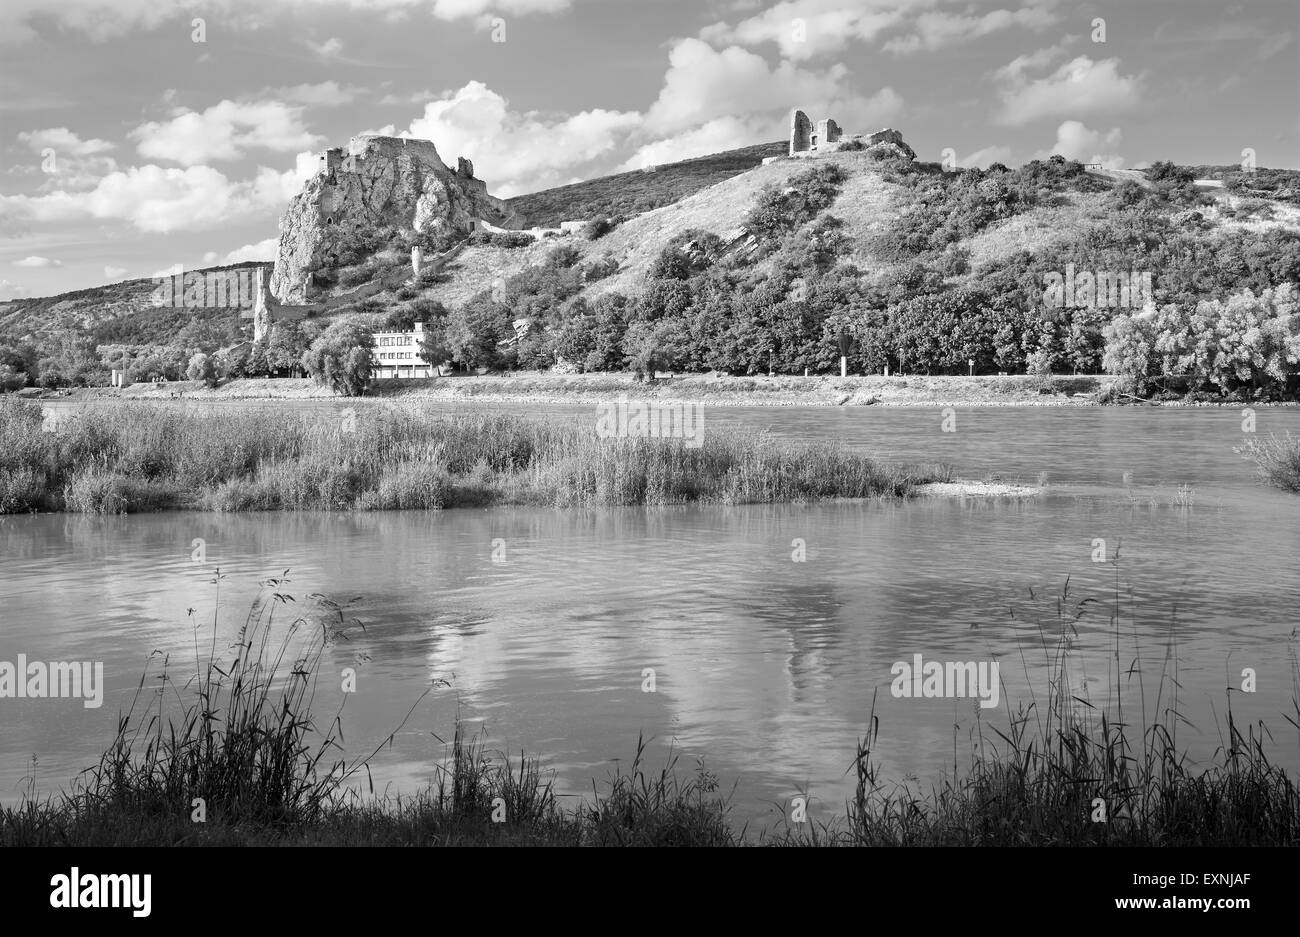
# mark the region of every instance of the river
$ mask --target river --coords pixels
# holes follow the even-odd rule
[[[1300,768],[1293,709],[1294,632],[1300,607],[1300,497],[1264,487],[1232,448],[1244,440],[1240,410],[957,408],[954,432],[943,432],[941,408],[710,408],[705,427],[733,421],[763,427],[787,438],[835,438],[888,459],[952,462],[961,477],[1034,483],[1045,473],[1047,488],[1031,500],[928,498],[906,502],[594,510],[502,509],[446,512],[0,516],[0,660],[96,660],[104,663],[106,693],[99,709],[74,700],[0,699],[0,801],[13,802],[31,781],[43,793],[63,789],[110,739],[118,710],[129,703],[149,653],[170,653],[174,673],[193,671],[195,633],[229,642],[265,579],[288,569],[296,610],[315,592],[346,605],[345,618],[362,622],[327,649],[319,712],[331,714],[342,698],[341,674],[356,670],[356,692],[347,695],[342,719],[348,754],[356,757],[376,747],[428,686],[434,689],[371,768],[377,789],[408,792],[432,778],[457,717],[482,730],[489,749],[537,754],[563,794],[587,792],[618,765],[626,769],[640,734],[651,738],[650,766],[657,769],[671,750],[687,772],[700,760],[729,787],[735,782],[734,817],[770,825],[794,795],[811,795],[813,818],[841,815],[854,779],[846,773],[873,709],[881,721],[877,756],[886,777],[927,781],[966,763],[981,732],[989,749],[1017,705],[1044,701],[1049,669],[1041,635],[1061,632],[1056,601],[1069,582],[1066,609],[1088,598],[1065,657],[1077,693],[1099,704],[1122,693],[1125,709],[1154,719],[1157,691],[1166,706],[1177,675],[1180,710],[1179,744],[1203,764],[1221,741],[1229,688],[1255,671],[1255,692],[1232,692],[1231,705],[1239,725],[1262,719],[1274,733],[1276,760]],[[971,699],[894,698],[890,691],[893,663],[924,660],[998,662],[1004,687],[997,707],[979,709]],[[1256,432],[1300,432],[1300,411],[1259,409]],[[591,407],[505,406],[506,411],[591,416]],[[1109,613],[1121,604],[1120,667]],[[193,540],[204,540],[204,562],[194,562]]]

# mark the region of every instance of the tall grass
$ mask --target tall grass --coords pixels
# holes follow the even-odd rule
[[[1022,702],[1003,728],[987,726],[977,716],[971,764],[927,789],[884,781],[876,755],[880,726],[873,710],[852,765],[858,784],[842,823],[806,830],[781,830],[778,842],[857,845],[1290,845],[1300,839],[1300,791],[1293,776],[1270,760],[1265,743],[1274,741],[1264,723],[1242,726],[1235,717],[1230,688],[1218,746],[1208,767],[1197,770],[1178,741],[1179,728],[1192,726],[1179,709],[1175,622],[1171,622],[1168,649],[1154,686],[1147,685],[1136,626],[1125,635],[1116,561],[1116,586],[1109,614],[1109,698],[1098,705],[1072,675],[1068,660],[1079,637],[1078,623],[1096,600],[1072,601],[1068,581],[1047,621],[1037,616],[1034,626],[1050,677],[1045,697]],[[1292,712],[1282,716],[1300,731],[1300,667],[1292,647]]]
[[[206,648],[195,634],[193,676],[181,686],[172,678],[169,660],[146,672],[104,755],[68,793],[41,801],[29,793],[18,807],[0,809],[0,845],[112,844],[627,845],[1275,845],[1294,844],[1300,831],[1300,793],[1292,776],[1269,759],[1265,745],[1274,743],[1263,723],[1241,725],[1229,700],[1219,746],[1207,768],[1197,770],[1178,741],[1180,726],[1188,725],[1178,706],[1177,653],[1171,642],[1154,686],[1145,680],[1137,628],[1125,629],[1117,584],[1108,637],[1113,694],[1105,701],[1091,701],[1075,682],[1069,661],[1082,617],[1095,600],[1073,601],[1067,586],[1045,615],[1036,615],[1026,628],[1052,676],[1041,699],[1031,695],[1001,728],[976,721],[971,762],[928,788],[886,781],[877,758],[881,726],[873,710],[849,765],[857,786],[841,817],[750,833],[730,823],[730,794],[720,795],[718,779],[700,766],[692,774],[678,770],[675,756],[656,772],[645,766],[646,740],[639,737],[630,771],[621,770],[570,805],[563,804],[534,757],[487,752],[459,721],[433,783],[411,796],[362,796],[360,780],[378,750],[350,762],[342,756],[339,711],[322,724],[312,713],[323,650],[340,635],[341,607],[318,596],[324,616],[294,618],[278,638],[273,624],[293,603],[284,576],[268,581],[228,653],[217,653],[216,612]],[[1292,648],[1293,712],[1283,716],[1300,733],[1300,665]],[[191,812],[197,798],[204,798],[207,822],[195,823]]]
[[[1264,438],[1252,438],[1244,445],[1233,450],[1256,462],[1260,476],[1267,482],[1286,491],[1300,492],[1300,439],[1287,432],[1282,438],[1272,434]]]
[[[696,449],[679,439],[598,438],[594,423],[506,416],[441,417],[394,405],[359,406],[350,425],[333,414],[255,409],[196,414],[165,406],[121,404],[80,409],[54,431],[43,431],[40,406],[23,401],[0,399],[0,514],[42,509],[112,514],[173,508],[221,510],[371,510],[521,504],[592,506],[702,502],[741,503],[903,496],[917,483],[948,479],[950,470],[936,466],[910,468],[882,464],[837,444],[799,445],[741,429],[710,430]]]

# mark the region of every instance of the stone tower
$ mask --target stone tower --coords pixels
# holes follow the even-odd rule
[[[789,155],[809,150],[811,143],[812,125],[810,119],[802,110],[795,109],[791,112]]]

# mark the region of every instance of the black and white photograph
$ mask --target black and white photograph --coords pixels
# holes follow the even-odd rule
[[[194,915],[194,883],[244,867],[276,915],[307,880],[324,897],[371,893],[392,914],[439,898],[428,876],[535,880],[548,903],[580,881],[712,879],[723,902],[783,895],[793,875],[851,874],[877,911],[925,908],[958,927],[970,896],[1017,892],[1001,909],[1097,921],[1190,919],[1229,929],[1296,907],[1285,882],[1300,818],[1300,2],[1291,0],[7,0],[0,4],[0,859],[8,904],[66,922],[173,923]],[[605,863],[586,847],[725,847],[724,861],[641,851],[635,865]],[[343,925],[329,904],[306,903],[297,924]]]

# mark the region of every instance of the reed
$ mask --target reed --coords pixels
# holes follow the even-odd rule
[[[219,511],[428,509],[515,504],[566,506],[658,505],[690,502],[747,503],[904,496],[916,484],[950,479],[951,471],[943,466],[906,467],[883,464],[835,443],[799,445],[766,434],[732,428],[710,431],[695,449],[681,439],[599,438],[590,421],[492,416],[441,417],[389,404],[356,408],[351,422],[314,413],[263,408],[196,414],[166,406],[122,404],[79,409],[53,431],[43,431],[40,407],[25,401],[0,400],[0,514],[49,509],[106,514],[169,509],[202,509]]]
[[[18,806],[0,810],[0,845],[124,845],[128,844],[607,845],[1291,845],[1300,833],[1300,793],[1292,776],[1269,759],[1273,737],[1263,723],[1239,724],[1229,694],[1218,747],[1208,767],[1195,768],[1177,734],[1188,723],[1179,710],[1175,620],[1162,667],[1149,681],[1133,617],[1124,617],[1117,568],[1109,637],[1112,695],[1098,706],[1075,686],[1068,661],[1081,617],[1095,608],[1095,599],[1074,600],[1067,586],[1027,628],[1052,675],[1044,694],[1023,702],[1002,727],[975,722],[970,762],[931,786],[886,781],[877,757],[881,728],[874,708],[848,767],[858,782],[842,816],[751,833],[730,823],[730,797],[701,765],[691,776],[678,769],[674,755],[657,773],[645,766],[646,739],[639,738],[631,768],[593,786],[592,795],[564,806],[535,758],[487,752],[459,721],[434,782],[411,797],[376,796],[359,784],[376,752],[391,743],[420,702],[371,754],[349,761],[341,757],[340,712],[321,724],[312,712],[323,649],[342,634],[344,614],[337,604],[318,596],[316,617],[296,616],[277,638],[274,620],[292,615],[287,575],[268,580],[228,653],[217,654],[216,613],[206,651],[195,633],[194,674],[182,685],[173,680],[170,660],[147,669],[106,753],[69,792],[42,801],[28,793]],[[1300,666],[1292,646],[1293,711],[1283,717],[1300,733]],[[194,823],[191,811],[197,797],[205,801],[206,823]]]
[[[1285,491],[1300,492],[1300,439],[1287,432],[1284,436],[1270,435],[1263,438],[1252,438],[1243,446],[1235,448],[1234,451],[1255,462],[1260,476],[1268,483]]]

